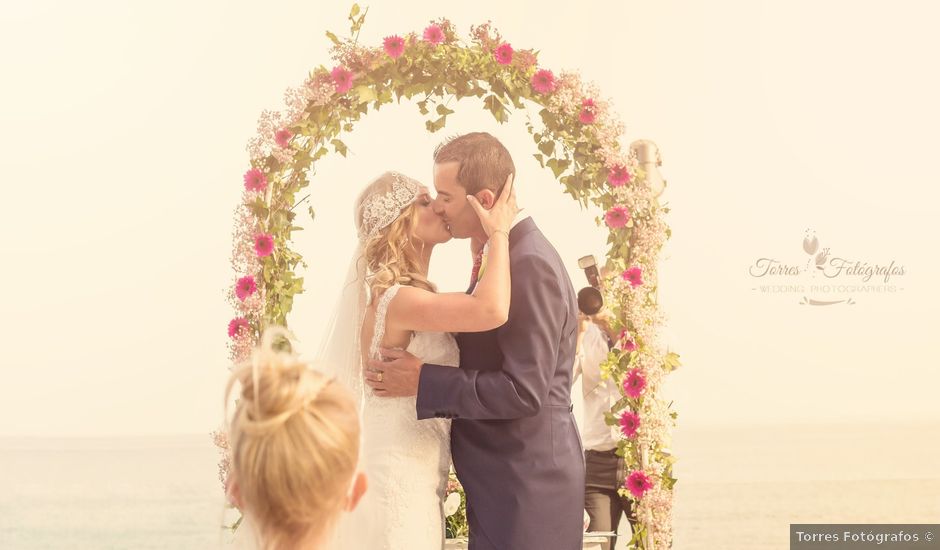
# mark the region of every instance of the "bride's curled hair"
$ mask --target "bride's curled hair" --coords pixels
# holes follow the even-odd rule
[[[437,289],[421,272],[418,248],[421,244],[415,233],[417,218],[416,202],[411,202],[393,222],[363,243],[364,259],[366,263],[367,280],[373,296],[377,296],[394,284],[419,287],[433,292]],[[363,205],[371,197],[392,193],[396,177],[408,180],[416,185],[422,185],[412,178],[392,172],[385,172],[370,184],[358,197],[355,207],[355,221],[357,229],[363,228]]]
[[[333,379],[311,368],[290,349],[290,333],[276,326],[265,331],[260,346],[254,350],[250,360],[235,369],[225,390],[227,404],[237,383],[240,387],[236,408],[229,426],[229,435],[233,475],[238,489],[241,510],[255,526],[265,549],[290,548],[299,541],[312,535],[328,533],[345,505],[358,460],[360,433],[358,414],[351,394]]]

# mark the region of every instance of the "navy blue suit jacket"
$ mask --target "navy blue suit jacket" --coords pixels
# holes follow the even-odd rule
[[[452,418],[451,445],[455,469],[467,493],[471,534],[471,550],[576,550],[582,547],[584,496],[584,460],[580,437],[573,417],[570,396],[578,321],[576,296],[562,259],[529,217],[510,230],[511,303],[507,323],[493,331],[457,334],[460,351],[460,368],[426,364],[422,367],[417,398],[417,418]]]

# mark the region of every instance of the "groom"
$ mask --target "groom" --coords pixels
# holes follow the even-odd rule
[[[516,222],[510,232],[511,300],[507,323],[489,332],[458,334],[460,369],[424,363],[406,351],[381,350],[390,362],[370,362],[370,368],[383,370],[383,382],[367,381],[391,397],[417,395],[417,418],[452,418],[451,443],[454,466],[467,494],[471,550],[574,550],[582,548],[584,473],[583,450],[572,412],[570,390],[578,325],[577,298],[560,256],[529,216]],[[487,238],[477,215],[465,197],[472,193],[484,208],[491,209],[509,175],[516,171],[508,150],[489,133],[469,133],[442,143],[434,153],[435,212],[445,220],[455,238],[470,238],[476,251]]]

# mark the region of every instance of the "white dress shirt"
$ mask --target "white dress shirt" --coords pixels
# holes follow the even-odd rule
[[[608,451],[617,447],[618,427],[605,424],[604,416],[621,397],[619,389],[613,379],[602,380],[600,366],[607,358],[609,351],[605,334],[595,323],[589,322],[583,336],[581,351],[576,355],[574,369],[574,380],[580,375],[582,379],[582,391],[584,399],[584,413],[581,434],[585,450]]]

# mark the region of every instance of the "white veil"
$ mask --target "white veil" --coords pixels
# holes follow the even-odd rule
[[[343,280],[338,299],[324,333],[315,361],[321,369],[334,376],[352,392],[361,417],[365,390],[361,371],[360,336],[365,310],[369,303],[368,288],[366,281],[366,261],[363,254],[362,242],[358,241],[351,258]]]
[[[314,362],[322,371],[333,375],[351,391],[355,399],[361,426],[364,426],[365,387],[361,359],[361,333],[365,312],[371,301],[368,269],[364,253],[365,245],[399,217],[403,209],[415,201],[420,193],[420,183],[395,172],[386,172],[369,185],[357,199],[354,211],[358,239],[343,280],[341,288]],[[353,513],[343,514],[333,535],[332,548],[360,548],[362,541],[376,540],[369,521],[374,506],[379,505],[367,494]],[[369,475],[366,456],[368,447],[364,428],[361,432],[359,469]]]

